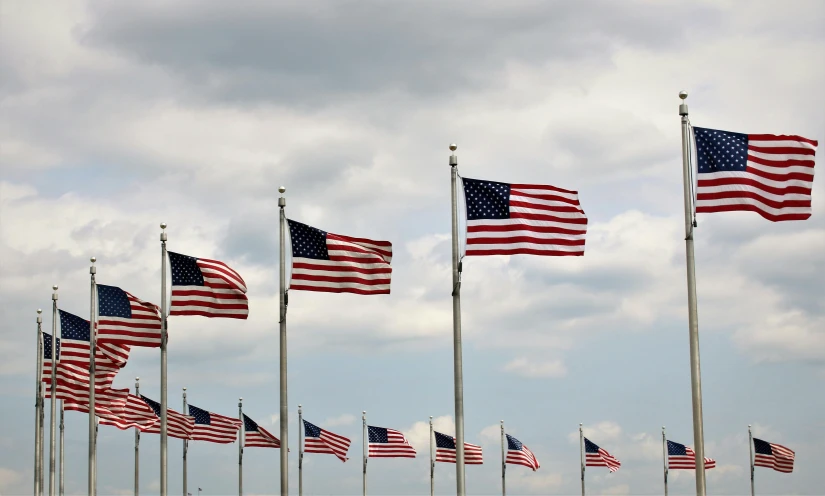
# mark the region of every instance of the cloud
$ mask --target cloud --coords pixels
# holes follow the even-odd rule
[[[592,425],[588,424],[582,428],[584,436],[593,441],[599,443],[616,440],[622,438],[622,429],[619,424],[613,421],[603,421]],[[580,442],[578,430],[568,434],[568,440],[572,443],[578,444]]]
[[[559,360],[532,361],[522,357],[512,360],[503,367],[504,371],[510,372],[523,377],[531,378],[550,377],[554,378],[563,377],[567,374],[567,370],[563,363]]]
[[[412,426],[402,431],[407,439],[419,454],[427,454],[430,444],[430,431],[429,422],[418,421],[414,423]],[[455,425],[452,416],[446,415],[433,418],[433,430],[450,435],[455,435]]]
[[[620,485],[615,485],[601,491],[600,494],[605,495],[627,495],[631,494],[630,490],[630,486],[627,484],[618,484]]]
[[[338,426],[350,425],[354,423],[356,419],[356,416],[349,414],[343,414],[336,417],[332,417],[325,419],[323,425],[331,427]]]
[[[0,467],[0,490],[12,492],[17,491],[18,485],[22,480],[23,478],[22,474],[14,470],[4,467]]]

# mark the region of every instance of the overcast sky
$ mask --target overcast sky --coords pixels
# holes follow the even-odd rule
[[[8,0],[0,3],[0,312],[0,494],[30,494],[32,480],[36,309],[45,308],[44,328],[51,329],[50,285],[59,284],[60,308],[88,318],[88,258],[98,256],[98,280],[160,303],[159,223],[167,221],[170,251],[223,260],[241,273],[249,287],[250,315],[247,321],[180,316],[169,319],[169,405],[179,409],[181,388],[187,386],[191,405],[234,417],[242,395],[246,414],[273,432],[278,431],[278,185],[286,186],[288,217],[329,231],[394,242],[392,294],[384,297],[291,292],[289,318],[290,489],[297,493],[297,404],[312,423],[354,439],[348,463],[322,454],[306,456],[304,480],[306,494],[361,494],[360,412],[367,409],[369,424],[403,430],[418,451],[418,459],[374,460],[369,463],[370,494],[415,495],[428,493],[427,418],[434,415],[439,431],[453,434],[449,143],[457,142],[460,173],[468,177],[577,189],[589,222],[585,257],[476,257],[464,260],[463,313],[466,440],[484,446],[485,464],[466,468],[468,494],[497,494],[500,480],[498,420],[538,456],[542,468],[508,467],[509,494],[578,494],[579,486],[578,424],[583,421],[588,437],[622,461],[622,470],[587,469],[588,493],[644,495],[662,493],[661,426],[667,425],[669,439],[692,446],[678,93],[686,89],[694,125],[747,133],[790,133],[825,140],[825,3],[813,1],[363,2],[176,1],[110,2]],[[707,476],[710,494],[742,495],[749,492],[747,425],[760,437],[796,450],[793,475],[757,469],[758,494],[822,494],[825,475],[825,180],[814,181],[813,214],[808,221],[773,224],[752,213],[700,215],[695,238],[707,454],[719,463]],[[189,449],[189,489],[231,495],[237,490],[237,446],[195,442]],[[132,494],[133,432],[101,427],[99,449],[99,494]],[[66,492],[86,493],[87,416],[66,413]],[[272,494],[278,490],[278,451],[252,448],[244,457],[246,494]],[[129,388],[140,375],[143,393],[159,400],[159,351],[136,348],[114,385]],[[144,494],[159,492],[158,436],[146,434],[141,443],[141,487]],[[181,442],[170,438],[170,492],[181,492]],[[455,491],[453,465],[436,466],[436,493]],[[671,494],[690,494],[694,487],[693,472],[671,473]]]

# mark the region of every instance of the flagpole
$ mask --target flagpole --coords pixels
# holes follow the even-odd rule
[[[367,492],[367,456],[368,452],[367,447],[367,430],[366,415],[366,411],[362,411],[362,446],[363,474],[363,479],[362,483],[363,489],[362,496],[366,496]]]
[[[241,423],[238,437],[239,459],[238,465],[239,469],[238,492],[239,496],[242,496],[243,492],[243,446],[245,430],[242,407],[242,402],[243,398],[240,396],[238,405],[239,411],[239,419]]]
[[[44,474],[45,437],[45,398],[44,387],[41,381],[39,393],[40,395],[40,407],[38,423],[39,423],[39,459],[38,478],[39,492],[37,496],[43,496],[45,490],[44,481]],[[52,354],[52,360],[56,360],[57,356],[56,350],[53,349]],[[45,347],[45,341],[41,335],[41,343],[42,347]]]
[[[58,315],[58,310],[57,306],[58,298],[58,286],[54,284],[52,297],[53,303],[52,349],[51,374],[51,389],[50,398],[51,402],[50,409],[50,443],[49,490],[49,496],[55,496],[55,482],[56,428],[56,382],[57,348],[56,339]]]
[[[187,460],[188,444],[188,440],[183,439],[183,452],[182,454],[183,458],[182,462],[183,470],[182,482],[183,488],[182,492],[183,496],[187,496],[187,485],[188,473]],[[183,387],[182,397],[183,401],[183,414],[188,416],[188,412],[186,387]]]
[[[43,356],[44,354],[43,346],[42,323],[42,309],[37,309],[37,339],[36,348],[37,352],[36,359],[36,382],[35,421],[34,463],[34,490],[33,494],[37,496],[41,495],[40,477],[42,460],[41,457],[41,429],[40,418],[43,406],[42,383]],[[55,353],[53,350],[53,361]]]
[[[140,431],[136,426],[135,429],[135,445],[134,449],[135,453],[134,464],[134,496],[138,496],[139,492],[139,453]],[[139,387],[139,377],[136,377],[135,382],[135,395],[140,398]]]
[[[668,496],[668,469],[667,456],[666,437],[665,426],[662,426],[662,436],[663,458],[664,484],[664,496]]]
[[[99,427],[99,418],[95,417],[95,463],[97,466],[97,449],[96,451],[98,433]],[[94,484],[95,494],[97,494],[97,478],[95,473],[95,479]],[[63,496],[62,487],[61,489],[61,496]]]
[[[506,496],[506,467],[505,444],[505,437],[504,420],[500,420],[501,428],[501,457],[502,479],[502,496]]]
[[[59,459],[58,492],[59,496],[64,496],[64,476],[65,472],[64,468],[65,452],[64,434],[65,430],[64,417],[64,402],[61,398],[60,403],[59,428]]]
[[[88,492],[89,496],[95,496],[95,480],[96,476],[95,455],[96,450],[95,441],[95,355],[96,348],[95,307],[95,297],[96,283],[95,279],[96,269],[95,265],[96,257],[89,258],[91,263],[90,270],[90,314],[89,329],[90,335],[89,340],[90,344],[89,359],[89,429],[88,452]]]
[[[302,407],[299,403],[298,408],[298,441],[299,445],[298,474],[298,480],[299,488],[298,490],[299,496],[302,496],[303,492],[302,462],[304,453],[303,450],[303,436]]]
[[[753,445],[753,439],[751,425],[748,425],[749,441],[749,450],[750,472],[750,476],[751,496],[754,496],[755,492],[754,484],[755,484],[754,478],[755,472],[754,468]]]
[[[429,444],[430,466],[430,495],[433,496],[434,494],[434,471],[433,448],[433,418],[431,415],[429,418],[429,425],[430,431]]]
[[[705,496],[706,492],[704,457],[704,444],[699,341],[698,317],[695,274],[695,261],[693,232],[694,226],[693,217],[692,178],[689,149],[690,145],[690,131],[688,113],[688,107],[685,101],[688,95],[686,91],[680,91],[679,96],[682,101],[679,108],[681,118],[684,206],[685,213],[687,280],[689,315],[689,335],[693,424],[696,465],[696,496]]]
[[[463,370],[462,361],[461,322],[460,303],[460,281],[461,267],[459,249],[458,230],[459,226],[457,192],[457,157],[454,152],[457,148],[457,144],[452,144],[448,147],[453,152],[448,160],[451,168],[451,195],[452,217],[452,276],[454,367],[455,418],[456,422],[456,474],[457,496],[465,496],[464,436]]]
[[[162,259],[161,272],[161,344],[160,348],[161,368],[160,374],[161,382],[160,419],[161,423],[160,428],[160,496],[167,496],[168,487],[167,472],[168,465],[167,454],[167,446],[168,442],[167,429],[167,342],[168,338],[167,331],[167,315],[166,266],[167,252],[166,241],[167,243],[166,223],[161,223],[159,227],[163,230],[160,235]]]
[[[280,250],[279,254],[280,278],[279,304],[280,308],[280,438],[281,442],[280,451],[280,482],[281,496],[288,496],[288,415],[287,376],[287,351],[286,302],[285,234],[286,218],[285,213],[286,199],[282,195],[278,200],[280,227]],[[282,185],[278,190],[281,194],[285,193],[286,188]]]
[[[583,447],[583,424],[581,423],[579,424],[580,444],[580,460],[581,482],[581,490],[582,496],[585,496],[585,465]]]

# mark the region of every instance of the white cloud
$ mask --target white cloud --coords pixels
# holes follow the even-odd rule
[[[615,485],[601,491],[600,494],[605,495],[614,495],[618,496],[623,495],[627,495],[631,494],[630,490],[630,486],[627,484],[618,484],[620,485]]]
[[[603,421],[592,425],[582,426],[584,436],[597,443],[616,440],[622,436],[622,429],[619,424],[613,421]],[[580,438],[578,430],[568,434],[568,440],[572,443],[580,443]]]
[[[561,360],[542,360],[532,361],[526,358],[522,357],[512,360],[503,367],[504,371],[510,372],[523,377],[533,378],[546,377],[556,378],[563,377],[567,374],[567,369]]]
[[[343,414],[336,417],[332,417],[325,419],[323,425],[331,427],[338,426],[350,425],[354,423],[356,419],[356,416],[349,414]]]
[[[402,431],[409,442],[416,450],[421,455],[427,455],[430,444],[430,431],[429,422],[418,421],[408,428]],[[433,429],[444,434],[455,435],[455,426],[452,415],[446,415],[433,418]]]
[[[0,491],[8,492],[10,494],[18,490],[19,486],[17,485],[22,481],[23,477],[22,474],[15,470],[4,467],[0,467]],[[47,479],[45,483],[49,483]]]

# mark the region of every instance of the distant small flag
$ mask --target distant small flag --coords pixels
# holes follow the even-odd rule
[[[436,462],[456,463],[456,441],[454,437],[434,431],[436,446]],[[464,442],[464,454],[465,464],[483,464],[483,454],[480,446]]]
[[[159,429],[160,418],[155,413],[153,409],[141,398],[135,395],[129,394],[126,403],[122,409],[113,411],[111,416],[101,417],[100,424],[114,426],[122,430],[134,428],[145,431],[157,425],[158,433]]]
[[[180,413],[167,407],[167,436],[183,439],[190,439],[194,428],[194,418]],[[143,395],[140,396],[155,413],[160,420],[161,416],[161,405],[157,402],[150,399]],[[161,420],[143,431],[147,433],[155,433],[159,434],[161,431]]]
[[[52,361],[52,335],[48,333],[43,332],[43,359],[42,382],[51,383]],[[60,347],[60,338],[55,338],[57,351],[56,355],[59,361]]]
[[[168,252],[171,266],[172,287],[170,315],[195,315],[199,316],[244,319],[248,318],[248,304],[246,284],[239,274],[223,262]]]
[[[532,452],[521,442],[512,436],[506,434],[507,444],[507,452],[505,462],[509,464],[519,464],[531,468],[534,472],[540,467],[540,463]]]
[[[618,471],[621,465],[618,459],[609,454],[608,452],[586,438],[584,438],[586,466],[601,467],[607,467],[611,473]]]
[[[329,233],[296,221],[288,219],[292,249],[292,271],[290,289],[297,290],[344,293],[353,293],[365,295],[390,293],[392,246],[390,242],[351,237]]]
[[[378,457],[393,458],[397,457],[408,458],[415,458],[416,452],[401,432],[396,430],[380,427],[368,426],[368,457]]]
[[[804,137],[792,135],[747,134],[694,127],[698,172],[696,195],[696,213],[706,213],[732,211],[752,211],[771,221],[804,220],[811,216],[811,195],[814,175],[815,155],[818,142]]]
[[[148,347],[159,347],[161,343],[161,327],[160,310],[158,306],[139,299],[133,295],[117,287],[104,285],[97,285],[99,314],[98,323],[98,343],[113,343],[125,345]]]
[[[226,444],[235,442],[241,423],[239,419],[228,417],[203,410],[192,405],[188,405],[189,413],[194,419],[194,427],[191,439]]]
[[[348,449],[351,443],[350,439],[341,436],[321,428],[303,419],[305,432],[304,443],[304,452],[310,453],[332,454],[336,456],[343,462],[347,461],[347,456]]]
[[[261,427],[254,421],[244,414],[243,416],[245,433],[244,438],[244,447],[280,448],[281,444],[279,439],[274,436],[265,429]]]
[[[691,448],[681,444],[667,440],[668,460],[668,469],[696,469],[695,457],[695,453]],[[711,469],[716,467],[716,461],[705,456],[704,461],[705,470]]]
[[[584,254],[587,218],[580,205],[577,192],[546,185],[514,184],[463,178],[467,221],[466,256],[527,254],[550,256],[580,256]]]
[[[771,443],[758,439],[754,438],[754,466],[770,468],[783,473],[792,473],[795,457],[794,451],[781,445]]]

